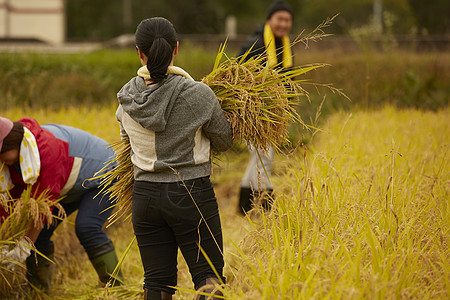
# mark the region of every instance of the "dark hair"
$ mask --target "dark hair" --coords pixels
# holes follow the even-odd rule
[[[177,39],[176,32],[171,22],[164,18],[160,17],[153,17],[155,18],[144,19],[138,26],[135,35],[135,43],[142,53],[146,55],[148,59],[147,63],[147,67],[150,73],[152,82],[157,83],[167,77],[167,69],[172,59],[174,50],[177,44]]]
[[[23,124],[19,122],[13,122],[13,127],[8,135],[4,138],[2,147],[0,151],[0,153],[3,153],[13,149],[20,149],[20,145],[22,141],[24,133],[24,131]]]

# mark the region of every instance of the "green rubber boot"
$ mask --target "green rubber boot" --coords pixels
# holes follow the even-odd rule
[[[113,278],[111,276],[115,268],[118,263],[118,259],[112,242],[109,242],[88,250],[87,251],[89,258],[93,266],[97,273],[100,280],[103,284],[110,282],[112,286],[116,286],[120,285],[123,281],[123,276],[120,270],[117,277]]]
[[[55,264],[38,254],[37,255],[33,250],[32,253],[26,260],[27,272],[27,277],[28,281],[33,287],[38,289],[47,294],[50,289]],[[47,248],[39,250],[41,253],[54,262],[54,245],[52,241]]]

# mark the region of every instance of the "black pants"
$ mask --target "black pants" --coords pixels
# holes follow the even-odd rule
[[[132,201],[132,221],[139,248],[144,269],[144,288],[159,291],[165,291],[173,294],[175,290],[171,287],[177,286],[177,253],[179,247],[187,263],[196,289],[200,288],[206,278],[217,277],[198,247],[198,243],[206,253],[219,275],[222,276],[224,263],[222,254],[223,248],[222,233],[218,207],[212,185],[208,176],[183,182],[163,183],[136,181],[134,185]]]

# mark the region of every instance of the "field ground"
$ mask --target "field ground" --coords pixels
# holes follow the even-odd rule
[[[213,179],[220,208],[224,234],[227,287],[224,294],[231,299],[448,299],[450,295],[450,269],[448,245],[450,234],[450,197],[449,152],[450,128],[448,107],[432,112],[413,110],[401,110],[388,107],[375,111],[359,111],[335,113],[322,122],[323,131],[314,134],[311,142],[288,155],[278,154],[274,165],[273,178],[276,194],[272,212],[246,219],[236,214],[239,183],[246,165],[247,154],[244,146],[236,147],[220,157],[214,168]],[[122,266],[126,285],[118,289],[105,290],[100,287],[95,273],[75,236],[72,216],[55,232],[56,256],[58,267],[53,282],[52,299],[140,299],[143,273],[137,248],[134,243]],[[11,109],[1,114],[12,119],[28,116],[34,117],[41,123],[61,123],[81,128],[112,142],[117,140],[118,132],[113,105],[99,108],[72,108],[56,111]],[[131,225],[126,222],[114,225],[108,230],[120,257],[133,237]],[[179,257],[179,286],[183,289],[193,289],[185,262]],[[192,293],[178,290],[176,299],[192,299]]]

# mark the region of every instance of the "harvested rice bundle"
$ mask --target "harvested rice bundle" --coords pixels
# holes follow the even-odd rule
[[[26,283],[25,266],[16,261],[10,261],[5,254],[17,245],[21,245],[18,249],[25,251],[25,247],[29,247],[30,242],[24,241],[24,234],[29,225],[33,223],[35,228],[43,228],[45,224],[50,225],[55,221],[55,216],[52,215],[51,207],[54,206],[58,208],[60,213],[56,218],[63,218],[65,215],[63,207],[55,201],[48,200],[48,196],[45,192],[36,197],[31,192],[31,185],[24,191],[19,199],[12,199],[11,195],[6,196],[0,193],[0,205],[8,215],[0,224],[0,250],[2,254],[0,257],[0,296],[10,297],[14,295],[19,296],[24,292],[24,286]]]
[[[262,149],[267,149],[271,146],[276,149],[288,141],[287,136],[287,125],[291,122],[298,122],[304,124],[293,106],[298,102],[299,97],[308,94],[300,85],[301,80],[295,78],[309,71],[325,66],[321,64],[296,68],[283,72],[271,69],[262,63],[265,59],[264,55],[245,60],[247,54],[238,58],[228,58],[224,53],[224,44],[219,51],[213,71],[201,81],[206,84],[213,90],[230,122],[233,130],[234,141],[244,141]],[[225,62],[219,63],[224,56]]]

